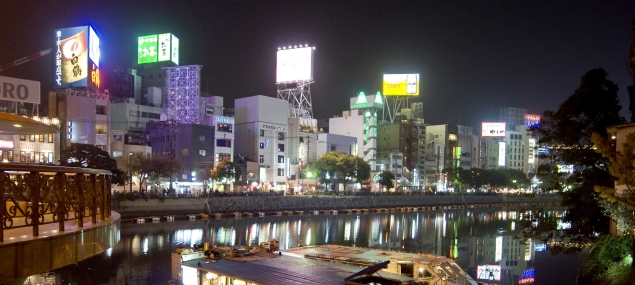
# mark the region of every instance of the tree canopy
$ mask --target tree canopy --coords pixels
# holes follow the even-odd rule
[[[224,162],[219,162],[214,169],[211,170],[211,177],[214,181],[221,182],[224,186],[225,191],[227,191],[227,184],[233,181],[239,180],[242,174],[242,169],[237,163],[229,161]]]
[[[109,154],[96,146],[84,144],[74,144],[62,151],[60,161],[60,165],[65,166],[90,168],[107,170],[112,173],[111,179],[112,183],[120,186],[124,186],[129,177],[126,172],[118,168],[115,160],[111,158]]]
[[[183,162],[177,158],[171,158],[170,156],[152,155],[147,155],[138,153],[133,155],[132,160],[132,172],[139,180],[139,192],[144,192],[142,185],[147,181],[156,181],[163,177],[170,177],[176,170],[183,168]]]
[[[343,180],[345,185],[347,180],[352,180],[359,183],[369,178],[371,173],[369,164],[362,159],[354,155],[351,155],[340,152],[331,151],[327,153],[318,159],[317,159],[312,168],[321,181],[325,183],[334,178]]]
[[[557,231],[559,239],[566,240],[571,244],[584,245],[592,241],[600,234],[608,233],[609,227],[609,218],[603,214],[603,209],[598,202],[598,193],[593,190],[595,186],[613,187],[613,180],[607,171],[608,160],[595,151],[591,138],[593,133],[597,133],[600,137],[607,137],[607,127],[624,123],[626,121],[618,114],[622,108],[619,104],[617,93],[618,89],[617,85],[607,79],[608,74],[602,67],[588,71],[582,76],[580,84],[573,94],[562,103],[557,111],[544,111],[540,128],[532,129],[539,138],[539,145],[550,147],[551,153],[539,157],[543,159],[549,159],[553,165],[544,168],[538,173],[539,178],[549,182],[550,187],[554,188],[563,187],[557,185],[566,185],[567,191],[562,192],[562,204],[568,208],[562,220],[571,224],[569,229],[557,230],[554,223],[543,223],[554,227],[549,229],[532,227],[530,222],[528,229],[523,233],[523,237],[538,237],[550,231]],[[567,176],[559,176],[556,165],[574,165],[574,172]],[[575,252],[580,246],[574,246],[571,252]],[[541,219],[534,215],[531,219]],[[567,180],[561,181],[556,180],[560,178]]]

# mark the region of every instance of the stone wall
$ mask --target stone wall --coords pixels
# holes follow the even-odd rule
[[[365,196],[249,196],[198,198],[169,198],[162,200],[156,199],[128,201],[113,201],[113,210],[118,212],[125,218],[156,215],[196,214],[205,212],[205,204],[207,199],[211,213],[257,212],[298,211],[327,210],[361,209],[433,206],[471,205],[481,205],[507,203],[553,203],[561,201],[559,196],[545,196],[489,195],[434,195],[430,196],[422,195],[403,196],[399,195],[367,195]]]

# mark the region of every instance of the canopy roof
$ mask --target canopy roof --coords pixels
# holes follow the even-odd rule
[[[20,134],[25,135],[44,134],[59,133],[59,129],[55,126],[51,126],[35,120],[10,113],[0,112],[0,134],[5,135],[13,135]]]

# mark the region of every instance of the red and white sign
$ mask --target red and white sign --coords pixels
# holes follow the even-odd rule
[[[0,140],[0,149],[13,149],[14,147],[14,142],[12,141],[4,140]]]

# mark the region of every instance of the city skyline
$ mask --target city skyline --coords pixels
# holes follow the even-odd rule
[[[627,63],[635,3],[628,1],[594,2],[560,1],[553,3],[461,2],[443,4],[424,1],[278,1],[271,3],[256,1],[189,1],[185,4],[165,1],[110,1],[107,5],[99,1],[61,1],[37,2],[8,1],[7,10],[12,12],[0,19],[5,40],[0,43],[0,65],[53,46],[53,29],[93,24],[101,38],[102,58],[101,72],[103,76],[116,69],[132,68],[136,60],[137,36],[173,32],[181,41],[181,64],[202,64],[201,90],[224,97],[227,105],[233,105],[234,99],[257,95],[276,97],[275,73],[277,47],[306,43],[316,47],[312,91],[313,111],[317,119],[329,118],[348,109],[349,100],[361,91],[371,95],[380,90],[383,73],[419,73],[421,78],[421,94],[409,102],[423,102],[423,118],[430,124],[450,123],[472,126],[477,134],[482,121],[498,121],[499,110],[508,107],[524,108],[531,114],[541,114],[546,110],[555,110],[578,86],[582,75],[590,69],[602,67],[609,73],[608,79],[618,84],[622,115],[629,118],[626,87],[631,84]],[[43,92],[50,91],[53,63],[51,54],[0,73],[3,76],[42,81]],[[106,76],[103,87],[109,84]]]

